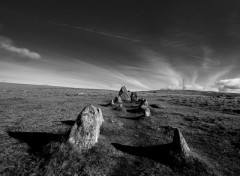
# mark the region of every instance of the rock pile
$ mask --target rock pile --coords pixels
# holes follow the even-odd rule
[[[130,101],[131,100],[130,97],[129,93],[124,85],[120,90],[119,92],[119,96],[121,97],[123,101]]]
[[[100,127],[104,120],[103,117],[101,109],[99,107],[98,109],[92,105],[87,105],[82,111],[77,118],[71,130],[70,135],[68,141],[73,148],[76,149],[81,152],[83,150],[89,149],[95,145],[98,141],[98,140],[100,133]]]

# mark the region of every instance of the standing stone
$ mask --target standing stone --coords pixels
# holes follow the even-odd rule
[[[122,98],[120,96],[116,96],[118,97],[115,97],[114,102],[115,103],[122,103]]]
[[[174,136],[173,139],[172,144],[176,150],[176,152],[180,154],[185,158],[191,155],[191,152],[189,147],[184,138],[182,134],[178,128],[175,128],[174,132]]]
[[[71,130],[71,131],[68,142],[72,145],[72,147],[80,151],[84,150],[89,149],[95,145],[98,141],[98,140],[100,133],[100,127],[104,120],[103,117],[101,109],[99,107],[98,109],[92,105],[87,105],[78,116]]]
[[[145,117],[149,117],[151,114],[150,110],[147,106],[144,110],[144,115]]]
[[[138,101],[137,92],[131,92],[131,101],[133,102],[137,102]]]
[[[131,101],[130,96],[125,86],[124,86],[120,89],[119,94],[120,98],[121,97],[123,101],[130,101],[130,99]]]
[[[113,105],[114,105],[114,101],[112,99],[110,104]]]

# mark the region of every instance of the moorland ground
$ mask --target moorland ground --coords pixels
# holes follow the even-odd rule
[[[138,96],[147,99],[151,107],[152,115],[148,117],[143,117],[141,112],[137,111],[138,104],[125,102],[122,109],[107,105],[118,93],[118,91],[90,89],[81,89],[57,87],[0,83],[0,175],[126,175],[240,175],[240,95],[236,94],[209,92],[173,90],[161,90],[138,92]],[[70,129],[78,115],[87,104],[91,104],[102,109],[104,120],[101,129],[101,133],[98,143],[87,152],[80,154],[71,150],[68,145],[64,145]],[[173,130],[176,126],[181,130],[191,150],[203,161],[204,165],[187,165],[169,161],[169,158],[165,158],[160,146],[172,142]]]

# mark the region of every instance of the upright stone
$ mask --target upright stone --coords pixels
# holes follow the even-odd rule
[[[118,97],[115,97],[114,102],[115,103],[122,103],[122,98],[120,96],[116,96]]]
[[[174,147],[175,148],[177,153],[181,154],[182,156],[186,158],[187,157],[191,155],[191,152],[189,147],[184,138],[182,134],[178,128],[175,128],[174,133],[174,135],[172,143]]]
[[[138,101],[137,92],[131,92],[131,101],[133,102],[137,102]]]
[[[100,133],[100,127],[104,120],[103,117],[101,109],[99,107],[98,109],[92,105],[87,105],[78,116],[71,130],[68,142],[72,145],[72,147],[80,151],[84,150],[89,149],[95,145],[98,141],[98,140]]]
[[[111,100],[111,103],[109,104],[114,105],[114,100]]]
[[[147,117],[151,116],[151,113],[149,108],[147,107],[143,109],[144,111],[144,116]]]
[[[124,86],[120,89],[119,94],[120,98],[121,97],[123,101],[130,101],[130,99],[131,101],[130,96],[125,86]]]

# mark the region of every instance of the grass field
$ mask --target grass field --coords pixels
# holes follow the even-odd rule
[[[180,90],[161,90],[142,92],[138,92],[138,96],[147,99],[151,107],[152,117],[143,117],[142,113],[136,110],[138,104],[125,102],[122,109],[106,105],[119,93],[117,91],[90,89],[80,89],[56,87],[0,83],[0,165],[0,175],[116,175],[215,175],[240,175],[240,94],[234,94]],[[87,104],[91,104],[102,109],[104,120],[99,141],[93,148],[86,152],[80,154],[75,151],[65,142],[72,125],[80,112]],[[174,127],[180,128],[192,152],[199,158],[201,162],[190,161],[189,163],[175,161],[164,155],[164,146],[172,141]]]

